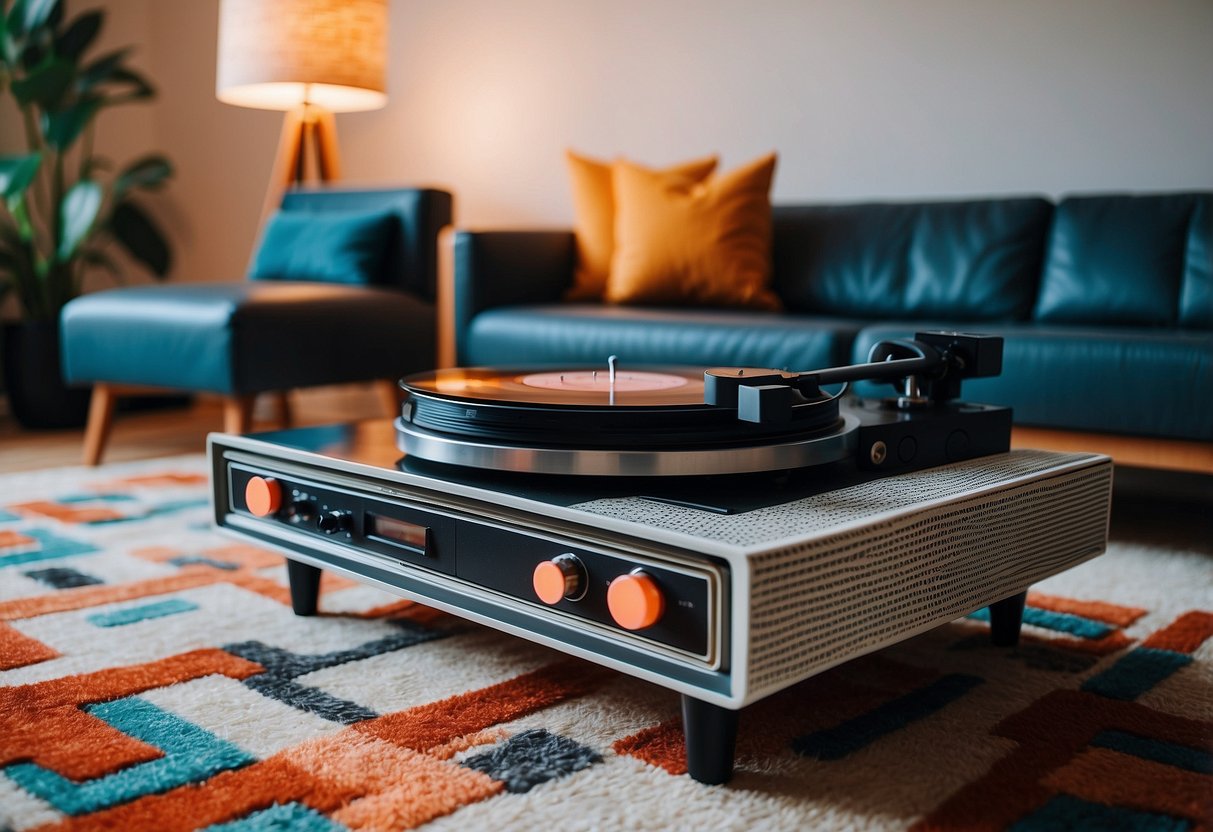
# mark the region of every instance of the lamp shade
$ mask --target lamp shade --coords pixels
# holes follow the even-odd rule
[[[305,103],[314,104],[336,113],[375,109],[385,105],[385,64],[387,25],[387,0],[221,0],[219,26],[216,95],[225,104],[286,111]]]

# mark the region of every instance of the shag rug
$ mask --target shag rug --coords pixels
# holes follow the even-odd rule
[[[282,556],[221,537],[209,526],[204,460],[188,457],[92,469],[66,469],[0,477],[0,829],[224,830],[721,829],[1213,829],[1213,560],[1207,540],[1179,545],[1118,538],[1106,555],[1040,585],[1030,597],[1024,639],[1015,651],[989,647],[985,621],[971,616],[807,681],[742,711],[736,778],[726,786],[706,787],[687,777],[675,693],[330,575],[323,581],[322,616],[304,619],[291,614]]]

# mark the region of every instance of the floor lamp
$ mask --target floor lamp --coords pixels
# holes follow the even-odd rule
[[[378,109],[386,104],[385,84],[387,0],[220,0],[216,93],[219,100],[232,105],[286,111],[285,119],[262,214],[262,221],[278,206],[284,189],[309,181],[333,181],[341,175],[333,113]]]

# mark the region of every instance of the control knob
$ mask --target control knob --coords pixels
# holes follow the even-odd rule
[[[343,531],[347,531],[350,527],[351,521],[351,515],[349,511],[331,510],[320,514],[317,519],[317,525],[320,530],[327,534],[332,534]]]
[[[665,603],[663,593],[653,577],[638,569],[628,574],[617,577],[609,584],[607,596],[608,608],[616,624],[628,630],[637,630],[649,627],[657,623],[663,615]]]
[[[587,585],[586,569],[579,559],[571,553],[566,553],[540,563],[534,569],[532,582],[535,593],[545,604],[554,605],[564,599],[577,600],[584,595]]]
[[[247,482],[245,488],[245,502],[249,512],[258,517],[266,517],[278,511],[282,504],[282,488],[280,482],[272,477],[253,476]]]

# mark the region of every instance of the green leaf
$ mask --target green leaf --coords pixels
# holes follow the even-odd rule
[[[108,81],[115,70],[119,69],[122,63],[132,50],[131,46],[107,54],[99,58],[85,68],[81,74],[78,83],[78,89],[83,92],[90,89],[98,84]]]
[[[9,33],[9,28],[7,22],[7,16],[5,15],[2,1],[0,1],[0,67],[6,68],[11,66],[14,61],[14,48]]]
[[[117,241],[136,259],[148,267],[155,275],[162,277],[167,274],[171,266],[171,252],[163,234],[143,210],[130,200],[126,200],[117,204],[114,208],[110,221],[110,229]]]
[[[0,156],[0,192],[6,202],[23,195],[36,176],[42,159],[41,152],[23,155],[10,155]]]
[[[55,39],[54,47],[57,55],[76,62],[79,57],[93,42],[100,31],[104,18],[104,13],[99,10],[90,10],[79,15],[69,26],[65,32]]]
[[[8,28],[14,36],[26,35],[38,29],[49,22],[53,23],[53,15],[60,4],[60,0],[16,0],[10,12],[8,19]],[[60,7],[57,12],[63,13]]]
[[[109,75],[108,82],[115,84],[123,84],[132,87],[125,95],[123,100],[134,100],[152,98],[156,93],[155,87],[140,74],[127,68],[120,67],[113,70]]]
[[[56,108],[71,84],[75,75],[75,68],[72,62],[57,57],[43,62],[25,78],[13,80],[11,84],[13,95],[21,106],[36,104],[45,110],[51,110]]]
[[[73,144],[103,105],[103,100],[96,97],[87,97],[60,111],[43,114],[43,131],[48,144],[63,152]]]
[[[117,177],[114,184],[115,199],[119,199],[132,189],[138,188],[147,189],[155,189],[173,174],[172,163],[161,154],[149,154],[128,165]]]
[[[57,253],[57,259],[61,262],[69,261],[79,246],[88,236],[96,219],[102,203],[104,192],[100,185],[90,180],[81,180],[71,187],[64,197],[61,206],[61,219],[62,233]]]

